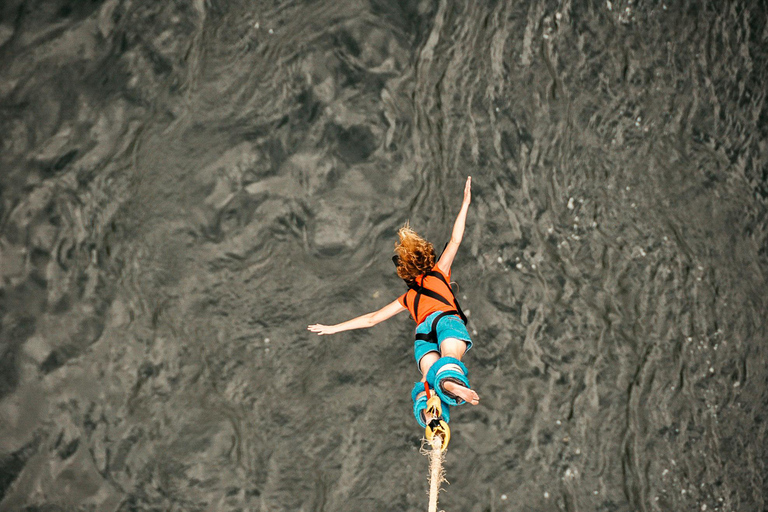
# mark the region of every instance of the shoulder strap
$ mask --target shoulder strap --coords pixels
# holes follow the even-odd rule
[[[413,310],[414,320],[418,323],[418,308],[420,299],[423,289],[423,277],[422,279],[422,283],[417,290],[415,298],[414,297]]]
[[[418,308],[420,297],[423,287],[423,277],[422,280],[422,285],[416,285],[416,281],[408,283],[408,288],[415,291],[416,293],[413,304],[413,309],[412,313],[415,321],[418,323]],[[407,302],[406,305],[407,308]]]

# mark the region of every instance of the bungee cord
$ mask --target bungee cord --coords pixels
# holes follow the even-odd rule
[[[438,495],[440,490],[440,484],[445,481],[443,464],[445,451],[444,453],[442,437],[436,434],[430,442],[430,449],[425,451],[428,456],[430,469],[429,476],[429,501],[428,512],[437,512]]]

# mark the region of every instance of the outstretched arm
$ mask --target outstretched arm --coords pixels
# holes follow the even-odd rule
[[[319,335],[332,334],[344,331],[363,328],[369,328],[407,309],[397,300],[396,300],[377,311],[363,315],[336,325],[328,326],[320,324],[309,325],[308,330],[315,332]]]
[[[471,200],[471,176],[468,176],[465,185],[463,202],[459,213],[455,221],[451,238],[437,264],[438,268],[446,275],[450,272],[451,267],[463,237],[467,213]]]

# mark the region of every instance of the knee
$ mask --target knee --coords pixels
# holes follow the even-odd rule
[[[426,376],[429,370],[434,363],[439,359],[441,355],[434,351],[430,351],[423,356],[419,361],[418,365],[422,375]],[[427,379],[424,376],[423,380]]]
[[[440,352],[442,357],[453,357],[460,360],[466,351],[467,347],[467,343],[465,341],[454,338],[445,338],[440,345]]]

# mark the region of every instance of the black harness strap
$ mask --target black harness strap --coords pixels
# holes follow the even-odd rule
[[[446,286],[450,290],[452,298],[457,310],[458,310],[458,314],[464,323],[467,324],[468,320],[466,316],[463,312],[461,308],[458,300],[453,292],[451,285],[447,282],[443,275],[439,272],[434,271],[430,271],[425,275],[430,275],[436,277],[442,281]],[[445,299],[442,300],[445,301]]]
[[[458,314],[458,311],[454,310],[443,312],[437,316],[433,320],[431,325],[430,332],[426,333],[415,333],[415,339],[418,340],[429,341],[427,342],[437,343],[437,335],[436,333],[437,325],[440,319],[446,316],[454,315]]]
[[[430,297],[443,303],[450,306],[454,305],[447,299],[438,293],[428,289],[422,288],[420,294]]]
[[[415,289],[415,283],[409,284],[409,288],[414,289],[416,292],[413,305],[414,313],[414,318],[418,323],[418,309],[422,288],[423,290],[423,277],[422,280],[422,284]]]

